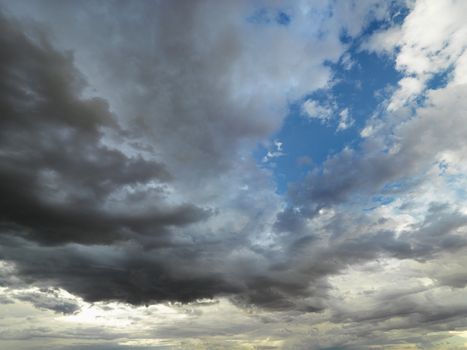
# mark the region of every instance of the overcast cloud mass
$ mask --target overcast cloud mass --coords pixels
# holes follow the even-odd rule
[[[0,0],[0,349],[13,350],[259,349],[365,350],[370,349],[467,349],[467,27],[467,2],[462,0],[252,1],[26,1]]]

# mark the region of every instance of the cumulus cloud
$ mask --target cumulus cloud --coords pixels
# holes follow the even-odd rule
[[[349,112],[349,108],[345,108],[338,112],[338,107],[335,102],[327,102],[308,99],[303,104],[302,109],[303,113],[306,117],[311,119],[315,119],[319,121],[323,124],[329,124],[332,119],[337,119],[337,126],[336,131],[342,131],[348,129],[355,123]]]
[[[331,105],[323,105],[321,104],[317,101],[311,100],[307,100],[303,105],[303,110],[309,118],[316,119],[320,120],[321,122],[325,122],[329,120],[332,116],[334,112],[335,106]]]
[[[384,53],[395,56],[396,68],[406,76],[399,83],[399,89],[393,96],[388,106],[388,110],[396,110],[412,100],[419,95],[434,75],[445,72],[454,66],[463,69],[462,57],[466,48],[464,39],[467,34],[467,27],[462,14],[467,10],[465,2],[452,0],[445,3],[440,3],[433,1],[417,1],[412,3],[411,11],[400,26],[388,28],[373,35],[361,47],[379,53]]]
[[[349,112],[348,108],[344,108],[339,114],[339,123],[337,129],[337,131],[339,131],[347,129],[353,125],[354,121],[350,115]]]

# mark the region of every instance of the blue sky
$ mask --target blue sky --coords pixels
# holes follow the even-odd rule
[[[380,21],[371,21],[357,37],[350,37],[343,32],[340,39],[347,47],[345,54],[336,62],[327,62],[323,63],[331,70],[332,77],[329,88],[314,91],[297,101],[290,101],[287,115],[283,122],[282,127],[270,138],[270,147],[258,146],[254,153],[254,157],[260,165],[272,170],[279,194],[287,192],[288,184],[299,181],[313,168],[319,168],[328,157],[339,152],[345,147],[358,148],[361,140],[360,133],[368,119],[372,117],[378,117],[378,107],[387,97],[391,90],[395,88],[402,75],[395,68],[394,57],[372,53],[362,50],[361,45],[371,34],[393,25],[403,22],[404,18],[408,12],[406,7],[393,5],[388,20]],[[319,104],[334,105],[330,119],[324,122],[309,118],[303,110],[303,102],[309,99],[315,101]],[[353,120],[352,125],[344,130],[338,130],[339,114],[344,109],[348,110],[349,116]],[[277,147],[274,142],[281,142],[282,151],[280,156],[265,160],[268,151],[277,151]],[[269,25],[270,21],[264,20],[265,10],[258,12],[258,21],[262,24],[261,18]],[[433,78],[433,84],[444,81],[445,75],[441,75]],[[285,15],[282,11],[275,17],[277,21]],[[289,22],[294,20],[287,17]]]

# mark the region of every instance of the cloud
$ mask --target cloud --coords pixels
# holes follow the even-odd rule
[[[80,305],[73,300],[61,297],[57,291],[52,289],[42,289],[37,291],[21,291],[14,294],[14,298],[18,300],[32,303],[36,307],[40,309],[46,309],[51,310],[57,313],[70,314],[74,313],[80,310]]]
[[[268,162],[270,159],[280,157],[285,155],[285,154],[282,147],[283,145],[283,143],[277,140],[276,139],[273,143],[275,148],[275,150],[269,150],[265,156],[263,158],[262,162]]]
[[[337,131],[340,131],[345,130],[352,126],[354,122],[349,113],[349,112],[348,108],[344,108],[339,114],[339,123],[337,129]]]
[[[466,48],[464,39],[467,33],[467,27],[461,14],[467,10],[464,2],[452,0],[445,3],[439,3],[435,1],[416,1],[411,4],[411,10],[400,26],[392,27],[372,35],[361,47],[371,51],[393,55],[395,59],[395,67],[406,76],[399,83],[399,87],[388,106],[388,110],[395,110],[410,102],[420,94],[436,74],[446,72],[453,66],[463,70],[462,56]]]
[[[391,116],[395,122],[400,115],[387,115],[387,120],[384,128],[372,127],[371,120],[366,129],[373,128],[373,133],[368,135],[360,150],[346,148],[341,152],[329,158],[324,164],[321,170],[316,169],[310,173],[303,184],[299,184],[291,189],[291,195],[297,205],[304,213],[316,213],[321,208],[344,202],[353,194],[361,191],[367,195],[376,193],[382,190],[384,186],[398,181],[402,183],[408,179],[422,174],[431,167],[433,161],[439,161],[447,154],[455,154],[460,157],[465,154],[465,142],[463,136],[465,132],[464,115],[462,111],[465,107],[461,97],[465,92],[465,86],[459,85],[451,85],[442,90],[429,92],[426,106],[419,109],[416,116],[405,122],[396,126],[392,125]],[[449,120],[441,119],[439,115],[450,115]],[[449,134],[449,138],[444,137]]]
[[[79,97],[84,82],[72,63],[72,58],[53,50],[44,38],[31,39],[18,30],[14,22],[9,22],[2,18],[2,36],[1,73],[4,78],[0,86],[2,111],[0,191],[3,199],[0,205],[2,213],[2,224],[6,232],[16,231],[35,240],[50,244],[69,242],[103,243],[126,238],[123,230],[154,230],[163,231],[166,226],[185,224],[202,219],[207,215],[205,211],[190,204],[183,204],[170,207],[157,200],[157,192],[151,197],[161,203],[148,211],[120,212],[112,208],[115,194],[122,200],[130,195],[125,189],[155,183],[161,186],[172,177],[160,162],[140,157],[130,157],[121,151],[106,147],[103,132],[108,129],[112,132],[123,133],[108,109],[105,101],[95,98],[86,100]],[[150,192],[146,192],[139,200],[148,200]]]
[[[324,106],[313,100],[307,100],[303,105],[303,109],[309,118],[321,120],[319,121],[323,122],[323,123],[327,121],[331,118],[334,111],[334,108],[330,106]]]
[[[1,173],[2,211],[2,256],[15,264],[19,277],[43,287],[49,285],[62,287],[89,300],[118,300],[137,304],[158,301],[190,301],[222,295],[235,295],[239,303],[254,303],[272,308],[293,307],[295,293],[304,294],[308,287],[308,280],[280,280],[288,271],[275,275],[274,267],[282,258],[273,259],[265,245],[268,229],[280,203],[264,171],[244,158],[253,143],[267,138],[280,125],[288,102],[326,84],[331,72],[323,63],[328,60],[337,60],[344,47],[339,39],[339,25],[319,5],[320,19],[327,28],[326,42],[317,32],[310,37],[301,35],[305,28],[316,31],[309,19],[311,9],[294,8],[291,13],[293,19],[288,26],[266,26],[245,21],[252,8],[244,4],[181,3],[167,4],[143,3],[117,8],[105,5],[89,5],[95,12],[79,5],[64,6],[61,2],[45,2],[34,16],[46,16],[47,28],[35,23],[24,24],[2,17],[2,94],[2,161]],[[125,8],[143,16],[136,21],[123,15]],[[245,185],[256,190],[246,195],[237,193],[237,189]],[[80,18],[70,16],[73,8],[88,14]],[[142,31],[151,33],[151,46],[140,36]],[[46,31],[54,30],[56,48],[51,44]],[[35,6],[28,8],[9,6],[12,11],[27,12]],[[96,22],[92,13],[109,13]],[[222,10],[227,16],[222,19],[212,14]],[[75,51],[63,53],[69,43]],[[106,29],[111,22],[115,24],[111,33]],[[184,29],[174,23],[181,21],[185,24]],[[322,47],[317,52],[313,43]],[[96,40],[87,40],[91,34]]]
[[[321,167],[315,167],[303,181],[291,186],[289,193],[290,204],[276,217],[275,229],[288,237],[293,235],[294,239],[283,243],[289,247],[289,256],[293,255],[298,266],[317,276],[335,276],[344,271],[345,267],[382,259],[392,258],[415,261],[437,261],[439,254],[454,262],[459,251],[465,251],[465,209],[461,187],[465,178],[465,170],[458,161],[465,156],[465,108],[462,96],[466,94],[465,86],[452,79],[445,87],[425,91],[418,78],[403,77],[399,85],[412,91],[404,97],[426,95],[423,105],[412,104],[413,110],[404,109],[402,105],[392,108],[383,109],[382,115],[370,119],[362,133],[365,138],[359,148],[347,147],[341,152],[329,157]],[[369,312],[372,317],[390,320],[399,317],[406,317],[402,310],[413,310],[408,312],[417,322],[438,324],[457,320],[463,317],[463,311],[455,312],[456,306],[441,306],[435,311],[424,307],[424,302],[417,300],[377,313],[385,307],[371,307]],[[439,280],[463,288],[465,280],[463,274],[453,273]],[[401,87],[389,98],[385,107],[398,100],[403,92]],[[449,159],[450,175],[443,174],[441,169],[445,159]],[[355,311],[355,322],[364,322],[362,311]],[[396,329],[408,327],[409,322],[392,326]],[[457,71],[463,65],[461,60],[452,70]],[[383,204],[377,203],[383,196],[389,201]],[[389,299],[382,297],[382,304]]]
[[[323,124],[328,124],[333,118],[334,120],[337,116],[338,122],[336,130],[341,131],[345,130],[349,128],[353,125],[354,121],[352,117],[350,116],[348,108],[345,108],[338,112],[338,106],[333,102],[319,102],[315,100],[309,99],[303,103],[302,109],[307,118],[319,120]]]

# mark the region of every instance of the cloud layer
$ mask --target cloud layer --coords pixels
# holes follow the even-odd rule
[[[137,2],[123,3],[45,1],[15,4],[4,1],[0,24],[0,267],[1,306],[7,313],[0,335],[0,344],[27,349],[19,340],[60,337],[56,349],[157,348],[221,348],[229,338],[233,348],[362,349],[373,347],[403,349],[403,344],[431,349],[460,347],[467,311],[463,303],[467,282],[463,266],[467,243],[466,179],[467,133],[466,37],[462,3],[419,1],[409,3],[366,1],[347,3],[298,1],[286,5],[257,2]],[[356,51],[371,53],[392,63],[400,78],[396,86],[390,87],[372,116],[368,117],[357,141],[330,155],[322,164],[314,164],[302,180],[290,184],[287,194],[277,194],[270,168],[263,167],[271,158],[287,156],[287,145],[274,138],[293,104],[324,123],[332,118],[340,121],[336,133],[355,125],[349,108],[341,109],[310,98],[310,93],[338,84],[333,69]],[[33,321],[48,320],[41,329],[13,326],[15,317],[34,305]],[[51,319],[54,312],[68,322],[82,322],[76,331]],[[259,162],[253,155],[258,144],[270,150]],[[399,24],[394,13],[398,7],[407,14]],[[113,315],[121,324],[105,323],[106,315]],[[35,350],[51,345],[36,340]],[[344,69],[360,69],[358,61]],[[429,22],[430,32],[418,31]],[[423,340],[426,331],[434,336]]]

